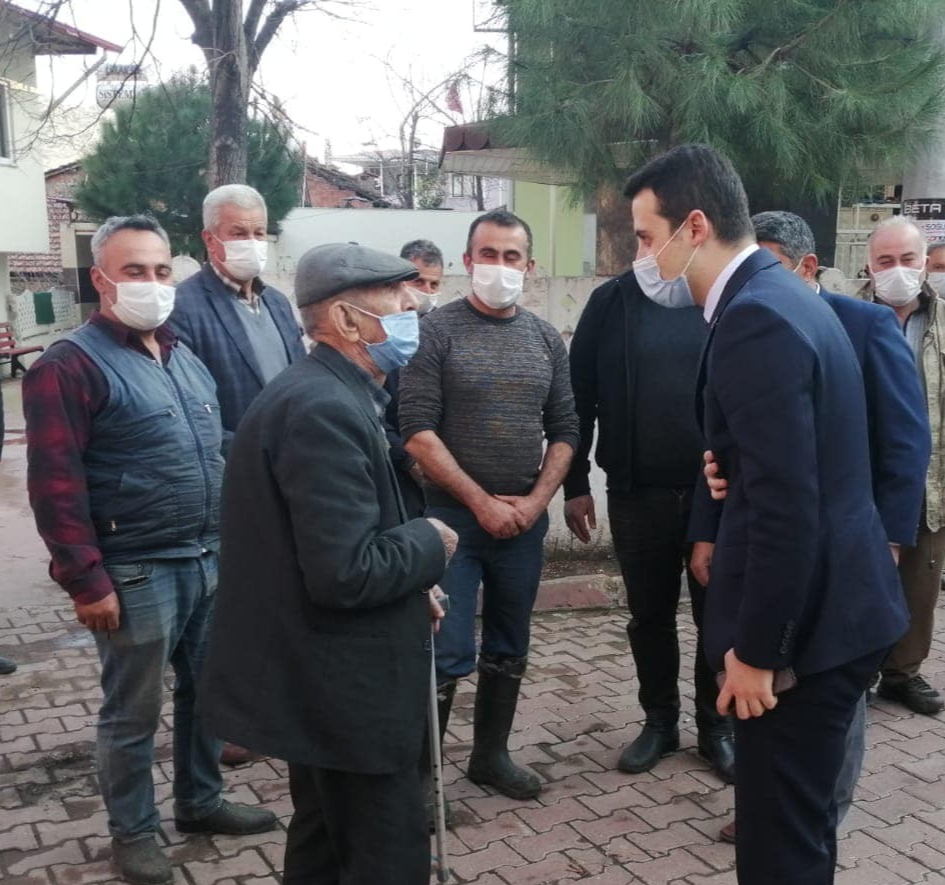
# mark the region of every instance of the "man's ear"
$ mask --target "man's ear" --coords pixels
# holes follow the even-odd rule
[[[471,256],[467,253],[463,253],[463,261],[467,274],[471,275],[473,271],[473,265],[474,263]]]
[[[97,266],[93,266],[90,270],[90,280],[101,298],[102,298],[110,285],[103,272]]]
[[[332,326],[338,334],[347,340],[353,342],[359,340],[361,336],[359,328],[352,315],[352,313],[341,301],[337,301],[328,308],[330,322]]]
[[[815,282],[817,278],[817,274],[819,267],[818,257],[814,254],[807,254],[802,260],[800,270],[802,278],[806,281],[811,282]]]
[[[696,246],[700,246],[708,240],[712,233],[712,227],[704,212],[701,210],[697,209],[692,212],[687,220],[692,230],[692,243]]]
[[[208,257],[223,249],[225,258],[225,247],[221,246],[213,234],[208,230],[204,229],[201,233],[201,238],[204,244]]]

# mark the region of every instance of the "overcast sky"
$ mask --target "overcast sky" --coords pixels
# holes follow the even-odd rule
[[[409,103],[400,84],[385,70],[384,60],[427,90],[442,80],[488,42],[501,49],[505,36],[474,31],[474,8],[489,0],[355,0],[349,5],[339,2],[331,7],[352,20],[340,21],[317,11],[300,12],[286,22],[264,55],[256,82],[282,99],[291,118],[310,132],[298,133],[311,155],[323,158],[325,140],[330,138],[333,156],[362,152],[372,142],[381,147],[394,147],[398,125]],[[145,59],[153,80],[193,65],[204,68],[203,54],[189,39],[194,27],[179,0],[71,0],[71,8],[64,8],[58,19],[127,48],[118,59],[111,55],[109,61],[132,61],[143,56],[145,45],[151,40],[152,57]],[[95,60],[76,58],[47,59],[37,58],[40,90],[59,95]],[[89,86],[77,91],[67,104],[95,106],[94,74]],[[424,142],[439,147],[442,124],[428,125],[422,135]],[[42,9],[42,0],[15,0],[23,8]],[[465,106],[466,119],[476,118],[474,110]],[[482,74],[481,64],[472,73]]]

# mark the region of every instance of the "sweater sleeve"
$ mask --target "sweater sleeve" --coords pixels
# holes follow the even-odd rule
[[[552,352],[553,374],[551,387],[543,411],[543,425],[546,439],[549,444],[560,442],[567,443],[576,451],[580,440],[579,424],[574,405],[574,396],[571,384],[567,349],[557,331],[552,328],[549,342]]]
[[[591,493],[589,476],[590,472],[590,456],[598,407],[597,350],[599,342],[599,298],[595,298],[598,289],[590,298],[579,320],[571,341],[569,355],[571,384],[573,389],[575,408],[579,423],[579,442],[567,476],[564,482],[565,500]]]
[[[439,432],[443,412],[443,388],[442,383],[443,349],[438,335],[430,322],[423,322],[421,326],[420,343],[416,354],[401,371],[399,394],[399,430],[404,443],[417,433],[429,430]]]

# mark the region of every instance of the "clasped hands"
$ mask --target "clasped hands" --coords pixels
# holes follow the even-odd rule
[[[480,526],[493,537],[501,539],[512,538],[529,530],[537,521],[548,505],[532,495],[523,496],[491,495],[483,498],[473,511]]]

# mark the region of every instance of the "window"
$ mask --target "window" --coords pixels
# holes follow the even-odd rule
[[[466,196],[466,183],[465,176],[454,174],[451,177],[451,195],[454,197]]]
[[[9,87],[4,83],[0,82],[0,159],[13,160],[13,144],[11,120],[11,106],[9,98]]]

